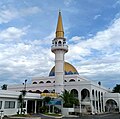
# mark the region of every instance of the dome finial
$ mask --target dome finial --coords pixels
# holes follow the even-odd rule
[[[63,24],[62,23],[62,18],[60,9],[59,8],[59,13],[57,26],[56,31],[56,38],[61,37],[63,38],[64,36]]]

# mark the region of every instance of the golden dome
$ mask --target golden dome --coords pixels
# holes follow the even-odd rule
[[[78,73],[75,67],[69,63],[67,62],[65,62],[64,65],[64,71],[65,75],[69,75],[78,74]],[[51,70],[49,74],[49,76],[55,76],[55,65]]]

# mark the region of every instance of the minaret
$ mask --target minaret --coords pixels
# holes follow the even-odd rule
[[[62,19],[61,12],[59,11],[58,21],[56,31],[56,37],[55,37],[53,41],[52,39],[52,45],[51,50],[55,55],[55,91],[56,93],[61,94],[62,92],[63,90],[64,92],[64,55],[67,51],[68,53],[68,46],[66,44],[66,39],[64,37],[64,32],[63,28]]]

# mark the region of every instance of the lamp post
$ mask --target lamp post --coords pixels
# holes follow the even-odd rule
[[[27,80],[26,78],[24,84],[23,82],[24,88],[25,92],[26,90],[26,84]]]

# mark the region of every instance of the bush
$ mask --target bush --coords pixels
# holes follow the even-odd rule
[[[43,113],[48,112],[49,109],[48,106],[44,106],[39,108],[40,113]]]

